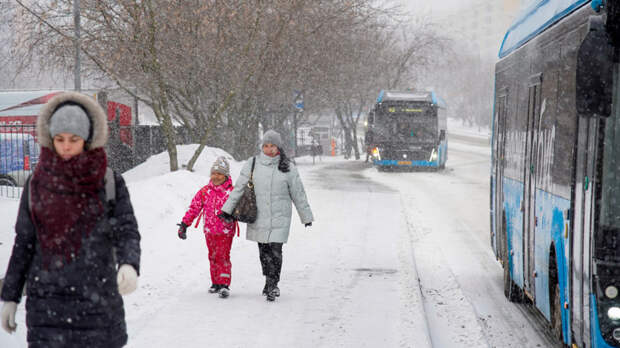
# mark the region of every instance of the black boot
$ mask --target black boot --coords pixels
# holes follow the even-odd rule
[[[272,291],[267,294],[266,300],[271,302],[275,301],[275,299],[276,297],[274,292]]]
[[[265,286],[264,293],[267,297],[268,302],[269,301],[274,301],[276,297],[280,296],[280,291],[278,287],[277,286],[277,281],[273,278],[269,278],[268,276]]]
[[[219,291],[218,291],[220,299],[221,298],[226,298],[230,295],[230,291],[229,287],[225,285],[221,285]]]
[[[208,290],[209,293],[218,293],[219,289],[220,289],[221,285],[217,284],[212,284],[210,288]]]

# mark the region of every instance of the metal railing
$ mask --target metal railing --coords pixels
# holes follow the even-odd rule
[[[16,199],[20,197],[22,190],[27,178],[32,172],[37,164],[40,152],[40,147],[36,140],[36,132],[35,125],[10,125],[0,124],[0,197],[11,198]]]

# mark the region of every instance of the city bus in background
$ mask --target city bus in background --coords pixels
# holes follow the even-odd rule
[[[399,91],[381,91],[376,103],[369,113],[365,141],[371,153],[373,164],[380,170],[400,168],[411,169],[420,168],[439,169],[444,168],[447,160],[448,143],[446,135],[447,131],[446,103],[433,92]]]
[[[537,0],[525,9],[506,33],[495,69],[495,87],[490,185],[491,245],[504,270],[503,282],[505,294],[510,301],[525,302],[533,314],[533,325],[545,325],[563,345],[573,347],[620,347],[620,339],[620,187],[620,70],[618,62],[618,42],[620,23],[618,2],[608,0],[605,7],[602,1],[568,0]]]

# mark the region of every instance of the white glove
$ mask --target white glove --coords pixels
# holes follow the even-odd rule
[[[2,327],[6,332],[10,334],[15,331],[17,326],[15,322],[15,316],[17,308],[17,303],[12,301],[8,301],[3,304],[2,310],[0,316],[1,323]]]
[[[126,295],[136,290],[137,286],[137,280],[138,276],[136,271],[133,266],[127,264],[122,264],[119,269],[117,276],[118,290],[121,295]]]

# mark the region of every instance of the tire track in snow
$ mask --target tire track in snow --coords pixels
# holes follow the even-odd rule
[[[408,227],[414,238],[413,249],[420,279],[420,285],[431,338],[434,347],[486,347],[490,346],[483,334],[477,318],[473,313],[474,309],[462,290],[455,276],[446,261],[441,247],[433,239],[438,232],[429,228],[429,224],[421,210],[408,209],[406,213]],[[416,198],[400,194],[403,207],[410,207],[418,205],[412,201]]]

